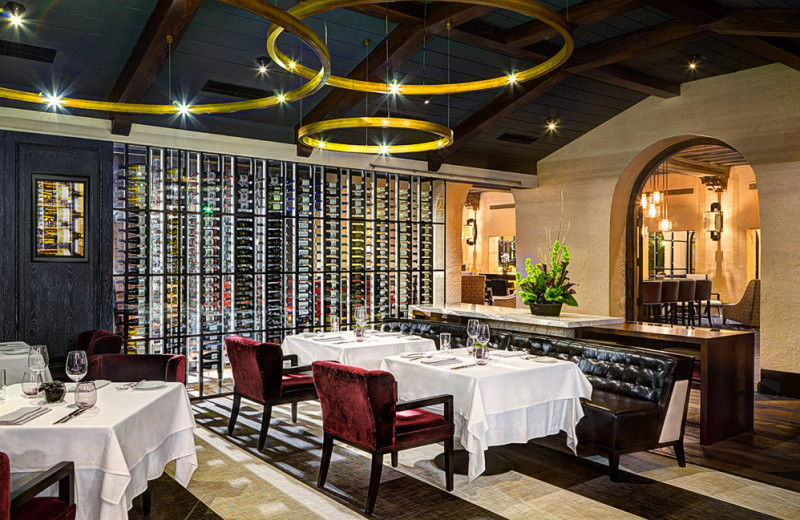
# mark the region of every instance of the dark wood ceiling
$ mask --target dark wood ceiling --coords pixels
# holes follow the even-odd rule
[[[392,98],[325,87],[315,95],[287,106],[226,115],[179,117],[73,112],[94,117],[112,118],[114,133],[126,134],[133,122],[292,143],[302,114],[305,123],[326,118],[391,112],[449,125],[455,130],[456,145],[434,154],[416,156],[436,171],[442,162],[534,174],[537,161],[650,95],[680,96],[680,84],[779,61],[800,71],[800,0],[586,0],[582,2],[555,0],[542,3],[562,13],[574,27],[575,53],[563,67],[547,76],[499,90],[433,97],[428,105],[415,96]],[[215,0],[26,0],[26,24],[20,29],[0,21],[0,86],[29,90],[53,90],[76,97],[166,103],[170,92],[193,103],[231,101],[237,97],[202,91],[209,80],[265,91],[292,89],[301,81],[271,63],[267,74],[257,74],[254,59],[265,54],[266,22],[252,14]],[[562,43],[540,22],[515,13],[464,4],[399,2],[338,10],[306,20],[310,27],[327,38],[336,75],[384,81],[387,77],[406,82],[468,81],[501,75],[536,64]],[[18,57],[21,49],[13,43],[56,50],[52,63]],[[290,35],[281,38],[283,51],[305,63],[311,55]],[[688,68],[689,56],[700,57],[696,70]],[[39,110],[43,108],[5,101],[1,104]],[[547,131],[545,120],[558,121],[557,130]],[[169,53],[165,41],[168,34],[176,41]],[[279,7],[290,8],[294,1],[277,0]],[[446,30],[445,21],[452,20],[452,30]]]

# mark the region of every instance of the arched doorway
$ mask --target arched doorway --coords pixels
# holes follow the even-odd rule
[[[751,168],[739,152],[724,142],[709,137],[692,137],[665,146],[650,157],[636,177],[629,192],[625,230],[625,314],[627,320],[638,321],[642,320],[640,294],[642,281],[649,278],[672,277],[695,277],[712,279],[715,292],[721,293],[723,301],[738,301],[749,278],[760,278],[760,224],[755,179]],[[715,211],[722,212],[722,231],[711,233]],[[657,213],[653,211],[653,196],[663,194],[665,198]],[[643,209],[643,193],[649,205]]]

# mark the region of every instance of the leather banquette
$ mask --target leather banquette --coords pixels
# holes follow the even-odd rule
[[[579,444],[591,447],[607,455],[609,460],[609,473],[612,480],[617,480],[620,455],[667,446],[673,447],[680,467],[685,466],[683,439],[688,404],[692,362],[691,357],[591,340],[584,340],[492,329],[490,347],[506,350],[525,351],[533,355],[554,357],[576,363],[594,387],[591,400],[582,400],[584,415],[576,428]],[[438,345],[440,332],[450,332],[453,348],[464,346],[467,337],[465,324],[420,320],[389,319],[383,322],[382,330],[403,332],[432,339]]]

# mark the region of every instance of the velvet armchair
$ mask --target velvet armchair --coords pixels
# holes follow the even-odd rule
[[[87,351],[87,357],[103,354],[120,354],[122,351],[122,338],[116,334],[100,329],[94,329],[79,333],[75,342],[75,349]]]
[[[123,382],[138,381],[143,379],[150,380],[185,383],[186,358],[182,355],[154,354],[105,354],[89,358],[89,365],[87,380],[103,379],[115,382]]]
[[[365,513],[370,516],[374,509],[380,483],[384,454],[391,453],[393,466],[397,466],[397,451],[433,443],[444,442],[446,490],[453,491],[453,437],[454,433],[452,395],[443,395],[422,399],[397,403],[395,378],[390,373],[378,370],[371,371],[330,361],[312,362],[314,380],[322,408],[324,437],[322,455],[317,486],[324,487],[330,463],[334,439],[372,453],[372,465]],[[436,404],[444,404],[444,416],[421,409]]]
[[[273,343],[262,343],[240,336],[230,336],[225,339],[227,352],[233,374],[234,388],[233,407],[228,428],[228,436],[233,435],[242,397],[258,402],[264,407],[258,445],[259,450],[263,449],[268,432],[273,405],[292,404],[292,421],[297,422],[297,405],[298,401],[317,400],[317,395],[312,375],[307,373],[311,370],[310,366],[297,366],[297,355],[283,356],[280,345]],[[284,367],[284,361],[289,361],[293,366]]]
[[[39,476],[14,492],[13,497],[10,491],[10,462],[8,456],[0,451],[0,520],[74,520],[76,513],[76,507],[74,501],[74,467],[72,462],[62,462]],[[58,482],[58,497],[35,497],[40,493]]]

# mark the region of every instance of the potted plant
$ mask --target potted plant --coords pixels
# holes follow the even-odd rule
[[[565,244],[566,237],[561,241],[561,233],[563,218],[563,195],[562,197],[562,213],[559,224],[558,234],[556,240],[551,242],[550,229],[546,230],[549,258],[540,251],[539,254],[544,260],[534,265],[529,257],[525,262],[525,269],[526,275],[523,279],[519,272],[515,275],[518,288],[524,304],[530,305],[531,313],[535,315],[556,316],[560,314],[562,305],[577,306],[574,287],[578,285],[569,281],[567,268],[570,261],[570,255],[569,250]]]

